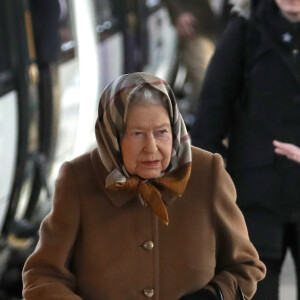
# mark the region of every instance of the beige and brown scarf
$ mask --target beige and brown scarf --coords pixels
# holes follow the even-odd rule
[[[96,135],[100,157],[103,164],[109,173],[106,179],[106,188],[111,189],[129,189],[137,192],[141,199],[142,199],[151,206],[155,214],[167,225],[169,220],[166,208],[163,200],[161,196],[161,189],[167,189],[180,197],[184,191],[190,175],[191,167],[191,149],[190,140],[183,120],[178,108],[175,97],[169,85],[163,80],[151,74],[142,72],[123,75],[112,82],[104,89],[100,101],[98,111],[98,117],[95,127]],[[121,143],[122,135],[126,127],[126,114],[129,102],[135,91],[144,85],[148,85],[162,92],[167,98],[169,102],[169,111],[170,121],[173,133],[173,147],[171,161],[166,171],[157,178],[148,180],[144,180],[136,176],[131,176],[127,171],[123,163],[121,148]]]

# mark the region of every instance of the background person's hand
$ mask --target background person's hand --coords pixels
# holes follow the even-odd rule
[[[176,21],[176,26],[178,33],[181,37],[190,37],[194,35],[195,34],[195,30],[194,26],[196,22],[196,19],[193,14],[192,14],[188,12],[185,12],[180,14]]]
[[[300,148],[296,146],[293,144],[280,142],[274,139],[273,144],[275,147],[275,152],[278,154],[283,155],[290,159],[295,161],[296,162],[300,163]]]

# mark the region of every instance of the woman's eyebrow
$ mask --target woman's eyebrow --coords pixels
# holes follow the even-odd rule
[[[149,127],[147,126],[143,126],[145,125],[136,124],[138,125],[131,125],[127,126],[127,128],[132,129],[144,129]],[[166,122],[159,124],[153,127],[156,129],[156,128],[167,127],[171,127],[170,123]]]
[[[164,122],[166,123],[157,124],[159,125],[155,126],[155,128],[167,127],[171,127],[170,123],[168,122]]]

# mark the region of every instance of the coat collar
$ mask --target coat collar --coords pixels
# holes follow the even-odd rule
[[[106,177],[108,176],[108,172],[102,163],[99,154],[98,149],[94,149],[91,153],[91,161],[97,180],[99,187],[104,193],[106,196],[112,203],[115,207],[119,208],[123,206],[128,202],[133,200],[137,201],[137,197],[135,193],[130,191],[122,190],[117,190],[115,191],[106,189],[105,186]],[[164,190],[161,192],[162,198],[167,206],[171,205],[174,201],[178,198],[176,194],[173,193],[168,190]]]
[[[290,58],[285,53],[281,48],[277,41],[275,41],[268,29],[258,18],[254,18],[251,22],[251,23],[259,32],[261,36],[260,40],[261,40],[260,46],[258,47],[257,48],[254,57],[255,61],[259,57],[265,54],[266,52],[273,51],[277,52],[277,53],[279,57],[289,70],[293,76],[298,86],[300,83],[300,79],[299,75],[296,71]]]

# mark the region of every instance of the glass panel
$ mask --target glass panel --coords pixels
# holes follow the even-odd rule
[[[0,168],[1,172],[0,189],[0,235],[6,214],[7,209],[9,204],[9,197],[12,189],[13,179],[15,168],[17,152],[17,145],[18,129],[17,118],[18,114],[17,101],[17,95],[15,91],[9,93],[4,96],[0,97]]]
[[[96,9],[96,25],[101,24],[105,21],[113,18],[112,9],[111,4],[109,0],[94,0],[95,5]]]
[[[0,3],[0,73],[1,73],[9,69],[10,64],[9,63],[9,59],[7,46],[8,46],[5,27],[5,19],[3,15],[3,10],[2,3]]]
[[[61,42],[61,52],[65,52],[74,48],[75,46],[74,34],[72,30],[72,25],[71,8],[70,1],[68,0],[59,0],[60,8],[60,14],[59,23],[60,29],[59,27]]]
[[[104,0],[94,0],[94,2],[96,13],[96,31],[99,33],[104,32],[102,31],[110,30],[118,24],[117,19],[117,10],[116,12],[117,7],[114,1]]]

